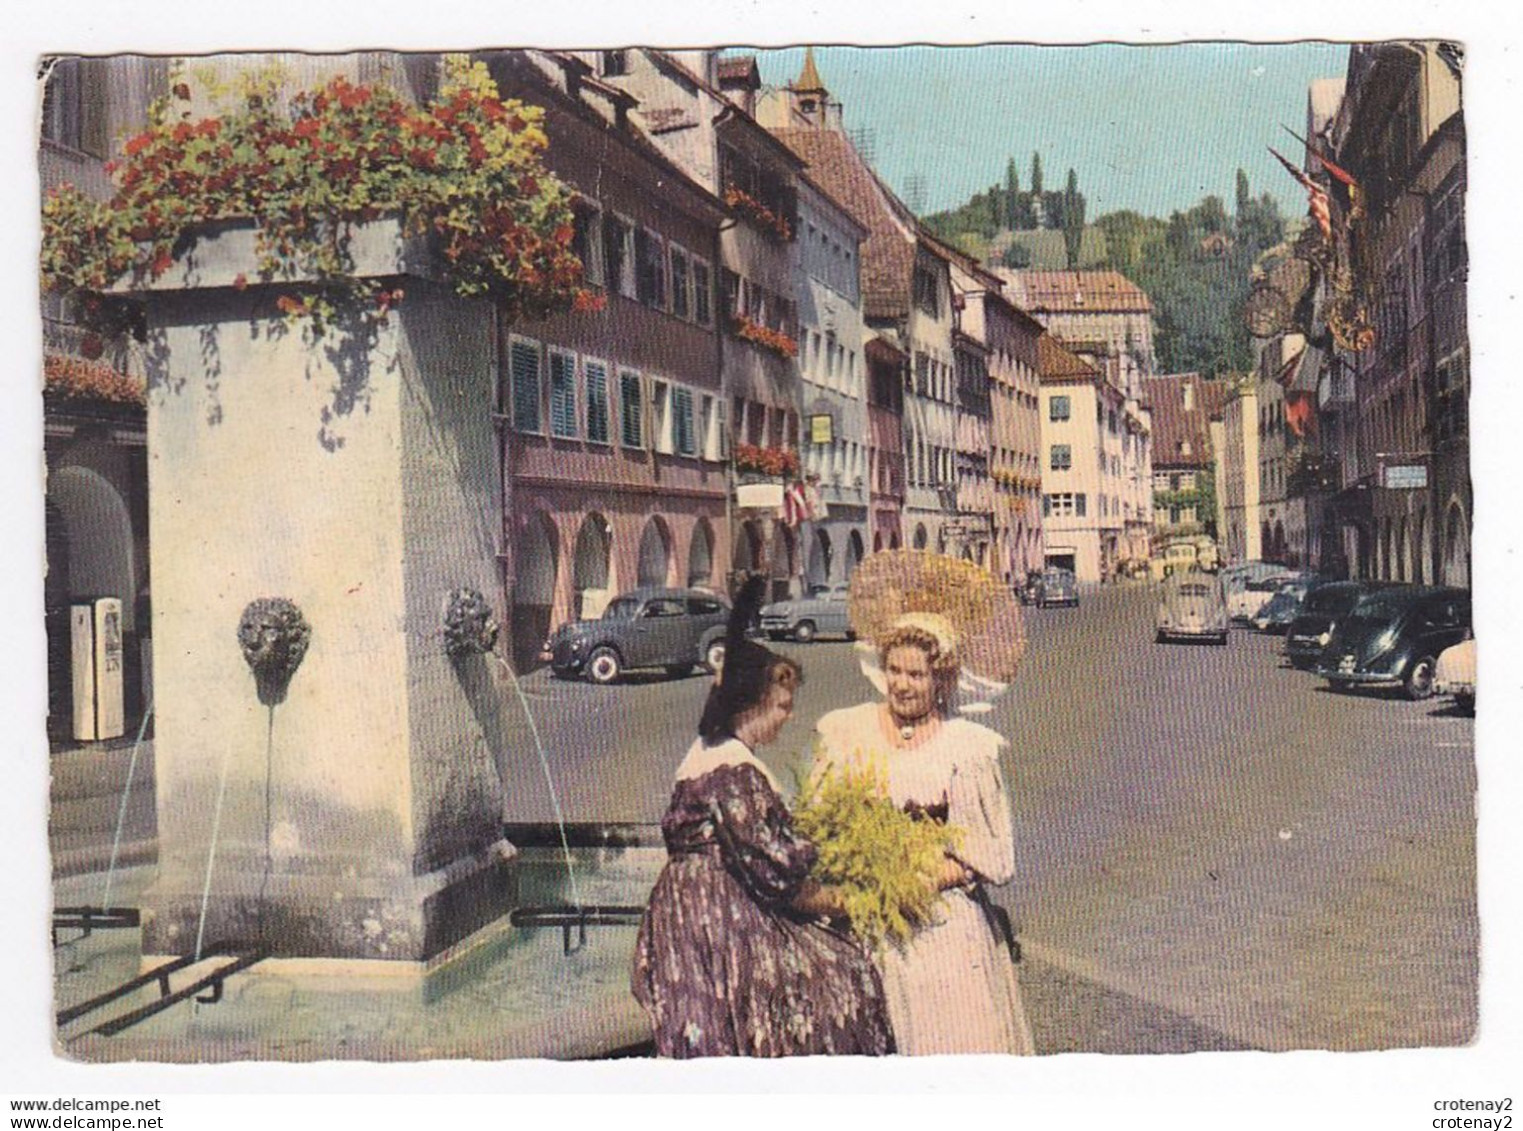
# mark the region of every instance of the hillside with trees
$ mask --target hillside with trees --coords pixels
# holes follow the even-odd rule
[[[1160,372],[1196,371],[1209,375],[1246,369],[1252,363],[1251,344],[1241,312],[1250,288],[1252,267],[1263,253],[1286,239],[1285,223],[1271,195],[1253,196],[1245,172],[1237,170],[1234,210],[1230,215],[1220,197],[1209,195],[1190,208],[1163,219],[1128,210],[1115,211],[1086,222],[1086,202],[1074,170],[1069,170],[1062,191],[1046,190],[1039,153],[1033,156],[1029,188],[1021,189],[1014,159],[1008,160],[1004,182],[975,195],[960,207],[924,217],[932,233],[991,264],[1018,269],[1109,268],[1119,271],[1148,293],[1155,307],[1157,365]]]

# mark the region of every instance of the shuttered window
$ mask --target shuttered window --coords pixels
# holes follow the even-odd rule
[[[510,346],[510,364],[512,383],[513,426],[521,432],[541,432],[540,349],[537,343],[515,339]]]
[[[697,454],[697,444],[694,417],[694,402],[692,390],[678,386],[672,389],[673,438],[675,449],[679,454],[691,456]]]
[[[575,356],[553,350],[550,354],[550,409],[552,434],[559,438],[574,438],[578,435],[577,426],[575,368]]]
[[[642,448],[644,444],[643,413],[644,408],[640,374],[625,370],[620,376],[621,416],[621,437],[623,445],[630,448]]]
[[[607,366],[604,362],[589,359],[584,361],[586,407],[586,436],[589,441],[602,444],[610,442]]]

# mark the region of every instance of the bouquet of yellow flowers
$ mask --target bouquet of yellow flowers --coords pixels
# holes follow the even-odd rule
[[[818,855],[811,879],[834,890],[855,934],[870,945],[907,939],[916,927],[926,922],[939,895],[937,880],[947,852],[957,848],[961,830],[930,820],[917,819],[891,803],[882,766],[856,762],[834,767],[807,783],[797,799],[794,812],[796,827],[816,844]]]

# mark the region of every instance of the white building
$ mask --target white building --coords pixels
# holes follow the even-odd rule
[[[802,382],[803,409],[802,464],[806,482],[812,486],[823,513],[803,531],[806,587],[846,581],[868,546],[869,504],[867,400],[859,267],[860,246],[867,230],[817,186],[800,177],[799,225],[794,247],[795,288],[800,332],[798,361]]]
[[[1049,333],[1040,339],[1041,381],[1040,421],[1042,442],[1042,527],[1047,565],[1073,570],[1079,581],[1097,583],[1114,564],[1124,526],[1124,512],[1119,505],[1122,478],[1119,415],[1124,409],[1124,398],[1098,367],[1066,349]]]

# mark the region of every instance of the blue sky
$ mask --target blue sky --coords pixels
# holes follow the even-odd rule
[[[1314,79],[1345,74],[1347,45],[1320,43],[1274,44],[1196,43],[1142,47],[1108,44],[1077,47],[1029,46],[863,48],[828,47],[815,50],[822,81],[843,104],[846,127],[874,130],[876,168],[899,193],[916,173],[924,179],[929,210],[952,207],[1004,177],[1007,157],[1015,156],[1022,188],[1029,188],[1031,154],[1042,152],[1045,188],[1062,188],[1069,166],[1076,170],[1091,218],[1123,207],[1163,217],[1214,192],[1231,208],[1237,167],[1246,169],[1254,195],[1271,190],[1288,216],[1305,213],[1305,197],[1265,149],[1271,144],[1295,161],[1301,150],[1280,123],[1303,133],[1307,86]],[[804,55],[801,48],[759,52],[763,83],[779,86],[796,78]]]

